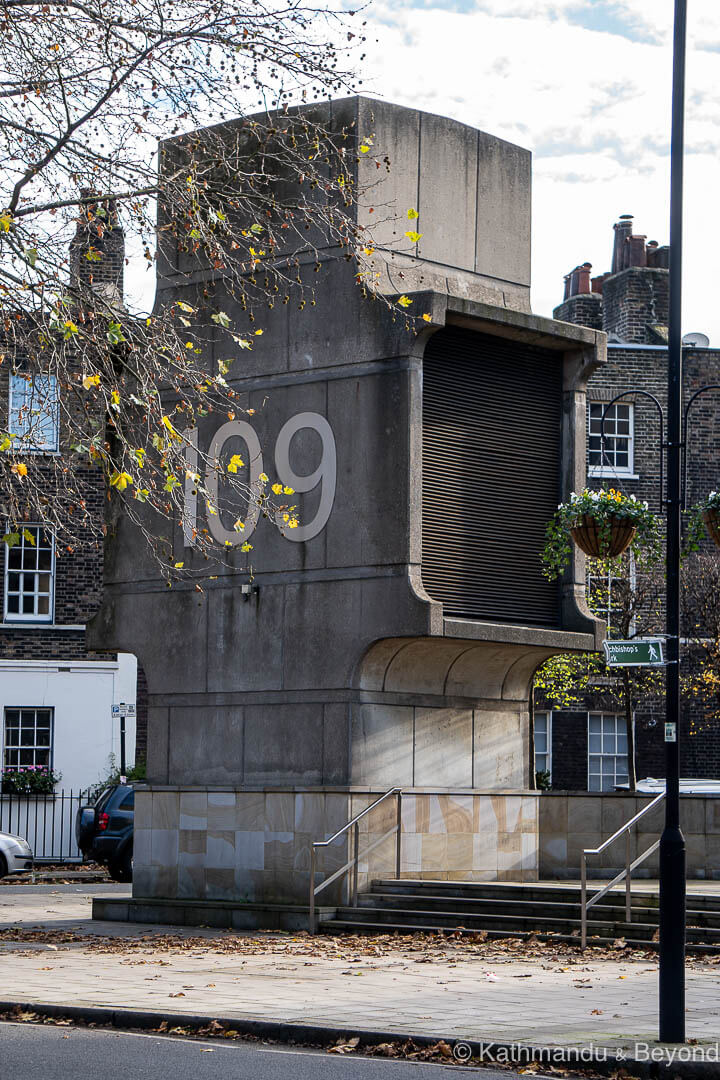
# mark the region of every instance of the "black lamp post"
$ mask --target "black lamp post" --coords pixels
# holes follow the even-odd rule
[[[687,0],[675,0],[674,22],[670,210],[670,279],[668,353],[667,442],[667,591],[666,595],[667,643],[665,744],[666,770],[665,826],[660,840],[659,979],[659,1037],[662,1042],[685,1042],[685,973],[686,869],[685,841],[680,828],[679,767],[680,674],[679,669],[680,611],[680,566],[683,438],[682,393],[682,272],[684,115]]]
[[[689,410],[696,397],[709,390],[720,389],[716,386],[702,387],[690,400],[683,416],[682,383],[683,370],[682,315],[682,272],[684,109],[687,0],[675,0],[674,22],[670,208],[670,275],[668,346],[667,439],[663,433],[663,410],[659,401],[645,390],[630,390],[618,395],[605,407],[601,423],[601,461],[605,456],[604,424],[608,410],[615,402],[629,394],[641,394],[653,401],[660,415],[659,465],[661,511],[666,509],[666,632],[667,636],[665,745],[666,769],[665,823],[660,842],[659,973],[659,1037],[661,1042],[680,1043],[685,1042],[685,971],[686,871],[685,841],[680,827],[679,766],[680,674],[679,668],[681,515],[687,491],[686,472],[686,446]],[[667,454],[667,495],[663,493],[663,451]]]

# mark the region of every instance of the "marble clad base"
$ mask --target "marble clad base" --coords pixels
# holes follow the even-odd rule
[[[148,788],[136,789],[133,898],[204,900],[250,903],[307,904],[310,880],[310,850],[312,842],[328,838],[379,796],[380,792],[332,789],[242,791],[236,790]],[[440,792],[410,791],[402,796],[401,875],[411,878],[481,881],[532,881],[538,878],[538,794],[521,793]],[[390,797],[360,822],[359,888],[365,888],[372,878],[395,874],[396,836],[381,839],[396,824],[396,800]],[[346,833],[318,854],[316,885],[350,859],[350,839]],[[342,878],[323,892],[318,902],[329,905],[344,901]]]

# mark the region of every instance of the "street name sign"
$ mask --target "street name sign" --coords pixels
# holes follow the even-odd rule
[[[656,638],[654,639],[638,639],[626,641],[616,640],[603,642],[607,666],[615,667],[644,666],[664,666],[663,647],[663,639]]]

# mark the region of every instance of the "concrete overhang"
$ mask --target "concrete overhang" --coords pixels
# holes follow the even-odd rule
[[[594,651],[597,647],[595,634],[555,629],[548,629],[540,627],[477,621],[452,618],[443,618],[444,637],[515,645],[536,646],[553,649],[559,652],[583,652]]]
[[[606,333],[517,310],[448,295],[431,293],[433,323],[456,326],[558,351],[597,350],[599,354],[597,359],[600,363],[605,359]]]

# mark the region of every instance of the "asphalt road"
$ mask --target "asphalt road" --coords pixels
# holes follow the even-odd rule
[[[255,1047],[242,1044],[225,1045],[216,1041],[191,1040],[111,1031],[0,1023],[0,1077],[4,1080],[127,1080],[289,1080],[436,1080],[451,1075],[459,1080],[512,1080],[518,1074],[453,1065],[447,1066],[357,1057],[331,1056],[321,1052],[303,1051],[279,1047]]]

